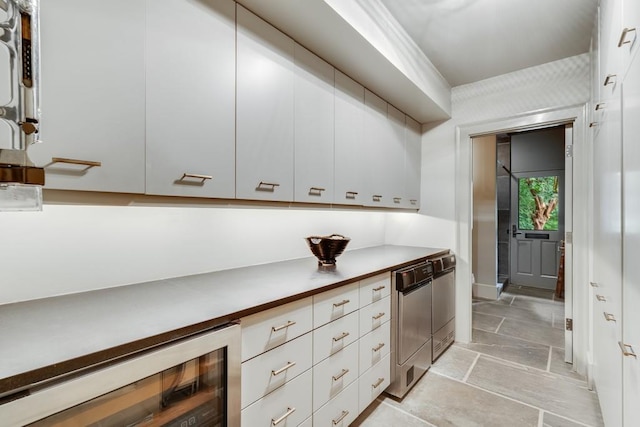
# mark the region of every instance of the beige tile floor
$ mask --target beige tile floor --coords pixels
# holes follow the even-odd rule
[[[585,379],[572,370],[571,365],[564,362],[563,302],[555,300],[553,292],[511,285],[496,302],[476,301],[473,306],[473,342],[467,345],[456,343],[445,352],[411,391],[401,401],[382,394],[351,426],[378,427],[422,427],[426,426],[447,427],[487,426],[496,427],[593,427],[604,426],[596,394],[589,390]]]

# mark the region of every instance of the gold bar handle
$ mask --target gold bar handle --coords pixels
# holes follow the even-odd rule
[[[605,316],[606,321],[611,321],[616,322],[615,316],[613,314],[609,313],[603,312],[604,318]]]
[[[377,320],[378,320],[384,316],[385,314],[385,312],[381,312],[376,315],[372,316],[372,319]]]
[[[101,162],[97,161],[92,161],[75,159],[67,158],[53,157],[50,164],[61,163],[80,165],[86,166],[90,168],[93,167],[101,167]]]
[[[393,200],[394,203],[399,204],[401,201],[401,197],[394,197]]]
[[[260,181],[257,187],[256,188],[257,191],[261,191],[274,192],[276,188],[280,186],[280,184],[278,183],[273,183]]]
[[[374,293],[375,292],[380,291],[386,288],[387,287],[383,285],[375,288],[373,288]]]
[[[595,110],[598,111],[604,109],[605,103],[601,102],[602,103],[597,103],[595,107]]]
[[[591,128],[599,126],[599,123],[597,122],[590,122],[589,127]]]
[[[326,191],[326,189],[325,188],[317,187],[310,187],[309,191],[309,195],[322,196],[322,192]]]
[[[332,424],[335,425],[339,424],[345,417],[349,415],[349,411],[345,410],[344,409],[341,413],[341,415],[336,419],[332,420]]]
[[[410,204],[412,205],[416,205],[417,203],[417,199],[410,199]]]
[[[615,84],[617,75],[613,74],[608,74],[610,75],[607,75],[604,81],[604,86],[606,86],[610,84]]]
[[[606,298],[605,296],[596,294],[596,298],[597,300],[602,302],[606,302]]]
[[[377,383],[372,384],[372,388],[374,388],[374,389],[381,385],[384,381],[384,378],[377,378],[379,379],[375,382]]]
[[[214,178],[210,175],[195,174],[189,173],[183,173],[182,178],[181,176],[180,180],[184,180],[186,178],[190,178],[199,179],[203,182]]]
[[[598,287],[598,284],[595,282],[589,282],[591,287]]]
[[[344,305],[349,303],[351,301],[348,299],[346,299],[338,303],[333,303],[333,306],[336,308]]]
[[[632,32],[636,33],[636,28],[624,28],[622,32],[619,40],[618,47],[622,47],[622,45],[626,44],[631,43],[631,40],[626,40],[626,37],[628,33]]]
[[[345,197],[348,199],[355,199],[358,194],[358,192],[350,191],[346,191]]]
[[[272,327],[272,331],[275,332],[285,329],[296,324],[296,322],[294,321],[288,321],[286,324],[275,327]]]
[[[623,342],[619,341],[618,343],[621,349],[624,356],[629,356],[633,357],[637,359],[637,355],[635,353],[632,346],[628,344],[624,344]]]
[[[342,334],[336,337],[333,337],[333,341],[336,342],[337,342],[344,339],[345,338],[351,334],[348,332],[343,332]]]
[[[382,195],[373,195],[372,198],[373,201],[376,202],[380,202],[382,198]]]
[[[280,417],[276,419],[272,419],[272,425],[275,426],[283,421],[297,410],[293,407],[288,407],[287,410],[287,412]]]
[[[385,345],[385,343],[379,343],[377,346],[372,348],[373,352],[377,352],[382,349]]]
[[[340,374],[339,374],[336,376],[332,376],[332,378],[334,382],[339,380],[346,375],[349,371],[349,369],[342,369]]]
[[[287,365],[286,365],[281,368],[277,370],[272,370],[272,376],[276,376],[286,371],[296,365],[296,362],[288,362]]]

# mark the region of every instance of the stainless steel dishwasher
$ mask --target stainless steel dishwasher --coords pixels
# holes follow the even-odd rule
[[[393,272],[392,276],[391,311],[391,382],[385,392],[401,399],[407,392],[431,366],[431,310],[432,266],[428,261],[421,263]]]
[[[455,272],[456,258],[454,254],[449,254],[431,260],[433,267],[432,302],[432,343],[433,347],[432,356],[432,361],[435,361],[455,340]]]

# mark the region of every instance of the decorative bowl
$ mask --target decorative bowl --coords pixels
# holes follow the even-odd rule
[[[337,234],[333,234],[328,236],[312,236],[305,238],[312,252],[317,258],[320,265],[336,265],[336,259],[344,250],[349,243],[350,239],[344,236]]]

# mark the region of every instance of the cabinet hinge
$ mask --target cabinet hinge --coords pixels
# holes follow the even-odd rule
[[[569,318],[566,318],[565,321],[566,330],[571,331],[573,330],[573,319]]]
[[[566,157],[570,158],[573,157],[573,145],[567,145],[565,149],[565,151]]]

